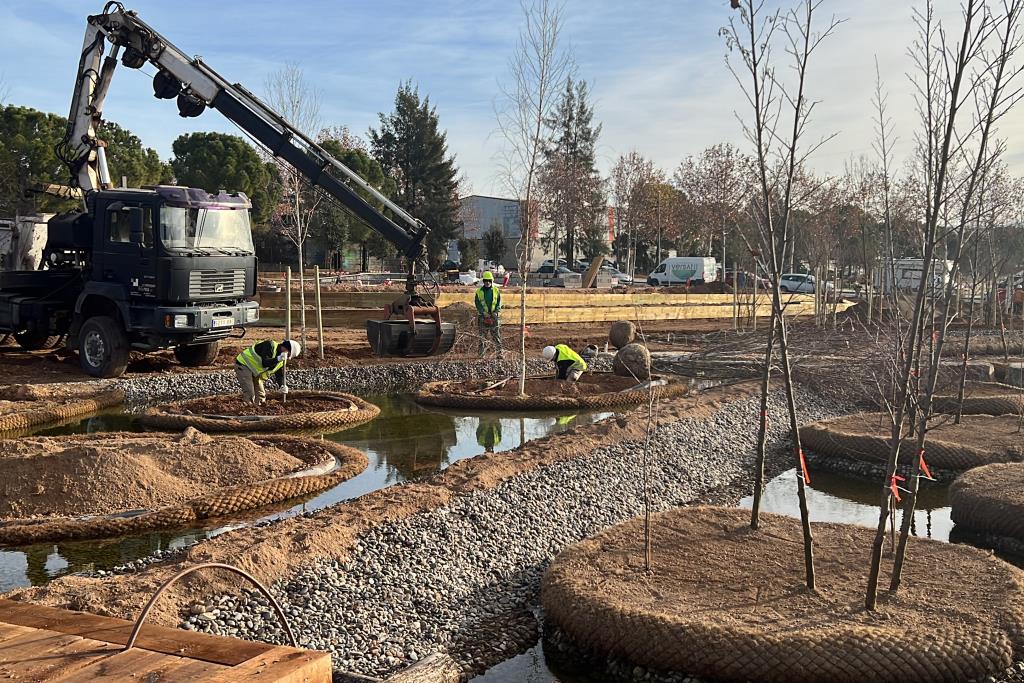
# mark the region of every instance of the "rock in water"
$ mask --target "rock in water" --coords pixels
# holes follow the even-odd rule
[[[609,342],[617,349],[622,349],[634,341],[636,334],[636,328],[633,322],[629,321],[619,321],[612,324],[609,331]]]
[[[616,353],[613,363],[613,369],[614,373],[621,376],[634,377],[641,381],[650,379],[651,357],[646,346],[636,343],[629,343]]]

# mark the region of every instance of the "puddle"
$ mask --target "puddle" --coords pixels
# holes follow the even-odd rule
[[[398,483],[431,475],[458,461],[488,452],[504,452],[536,439],[611,416],[610,412],[575,414],[530,413],[526,418],[520,413],[488,413],[469,414],[422,407],[405,396],[381,395],[365,397],[381,408],[381,414],[369,423],[341,432],[325,435],[328,439],[363,450],[368,455],[369,465],[364,472],[324,492],[248,523],[292,516],[325,507]],[[27,585],[39,585],[59,576],[82,571],[106,570],[163,550],[174,550],[240,525],[222,526],[216,528],[153,532],[127,538],[38,545],[0,551],[0,592]],[[115,431],[142,431],[123,410],[111,410],[75,422],[37,431],[38,436]]]

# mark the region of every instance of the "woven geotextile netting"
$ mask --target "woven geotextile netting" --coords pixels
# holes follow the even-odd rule
[[[254,415],[234,416],[192,411],[191,406],[209,404],[211,396],[172,404],[164,404],[147,409],[137,420],[145,426],[159,429],[176,431],[191,427],[204,432],[270,432],[318,429],[337,431],[363,423],[376,417],[381,412],[378,407],[356,396],[339,392],[293,391],[288,394],[289,401],[307,399],[323,402],[329,401],[338,405],[336,409],[302,412],[300,407],[296,405],[295,412],[273,415]],[[235,395],[227,396],[233,400]]]
[[[993,415],[1020,414],[1024,405],[1024,389],[1010,385],[991,382],[968,382],[965,387],[962,414],[969,415]],[[950,395],[936,395],[933,399],[933,407],[936,412],[943,413],[956,413],[959,402],[955,393]]]
[[[954,523],[977,532],[1012,538],[1024,542],[1024,463],[1000,463],[974,469],[958,477],[949,488],[949,500],[951,507],[951,517]]]
[[[75,518],[48,518],[12,521],[0,524],[0,546],[16,546],[38,543],[114,537],[167,528],[187,527],[207,519],[223,517],[257,509],[327,489],[360,473],[368,466],[368,458],[362,451],[329,441],[282,435],[262,435],[246,437],[258,445],[278,448],[303,461],[303,472],[312,468],[329,470],[324,473],[292,474],[249,484],[221,488],[181,503],[154,509],[130,516],[94,516]],[[114,438],[124,437],[125,433],[109,433]]]
[[[0,415],[0,433],[34,428],[57,423],[72,418],[88,415],[104,409],[120,405],[124,402],[124,392],[118,388],[84,396],[70,396],[21,401],[17,401],[10,412]]]
[[[604,381],[614,378],[624,381],[627,386],[622,390],[576,395],[543,395],[487,394],[481,392],[491,381],[444,381],[427,383],[414,395],[414,399],[422,404],[471,410],[524,410],[553,411],[566,409],[577,410],[597,410],[644,404],[649,401],[653,392],[654,401],[684,395],[688,390],[687,385],[677,378],[671,377],[652,376],[652,384],[641,384],[631,379],[619,377],[610,373],[590,373],[584,375],[580,382],[597,377]],[[556,386],[563,385],[571,389],[571,384],[548,376],[540,377],[528,377],[528,382],[549,382]],[[517,380],[513,379],[508,383],[510,388],[518,386]]]
[[[568,548],[555,559],[542,580],[542,598],[546,620],[563,631],[578,649],[597,658],[617,658],[641,667],[713,680],[779,683],[943,682],[977,680],[1003,669],[1020,656],[1024,642],[1024,572],[974,548],[911,538],[901,591],[894,598],[882,593],[875,613],[863,609],[868,554],[874,532],[869,528],[840,524],[813,524],[817,564],[816,591],[806,591],[799,520],[762,513],[759,531],[749,529],[749,510],[704,507],[675,509],[652,518],[651,572],[645,571],[643,518],[633,519]],[[884,569],[881,585],[889,583]]]
[[[879,421],[879,415],[872,413],[860,413],[814,423],[800,427],[800,435],[803,447],[819,455],[875,463],[886,463],[889,457],[891,438],[883,435],[890,429],[887,421]],[[930,468],[957,472],[996,462],[1019,461],[1024,455],[1020,447],[1012,442],[1001,448],[985,448],[944,439],[941,434],[928,434],[925,444],[926,463]],[[907,437],[900,442],[900,465],[911,465],[917,457],[915,437]],[[976,420],[964,423],[965,427],[984,429],[986,425],[981,420]],[[969,416],[973,418],[987,418],[990,416]]]

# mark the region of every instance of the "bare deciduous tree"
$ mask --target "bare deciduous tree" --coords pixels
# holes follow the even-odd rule
[[[302,346],[307,346],[304,289],[304,244],[310,233],[311,221],[325,195],[315,188],[308,186],[301,174],[289,164],[278,164],[282,180],[284,203],[276,215],[279,231],[296,247],[299,271],[300,333]],[[265,83],[265,94],[268,104],[285,118],[290,124],[310,137],[315,136],[321,129],[320,109],[321,105],[321,93],[306,82],[302,69],[296,64],[288,64],[268,76]]]
[[[520,243],[518,247],[522,285],[520,307],[520,365],[519,392],[525,394],[526,366],[526,329],[527,275],[532,254],[531,235],[535,225],[537,177],[545,146],[545,122],[552,117],[560,93],[573,68],[572,56],[562,47],[560,40],[563,23],[563,6],[549,0],[522,1],[524,22],[515,51],[509,61],[508,80],[501,86],[502,100],[494,106],[499,129],[503,142],[501,179],[520,205]]]
[[[754,148],[757,190],[750,204],[753,221],[759,229],[764,265],[772,280],[772,323],[766,367],[770,367],[770,347],[777,342],[789,416],[793,453],[798,470],[797,489],[803,534],[806,586],[815,589],[813,543],[805,490],[808,477],[798,431],[797,412],[785,319],[780,288],[786,245],[790,243],[795,179],[809,156],[832,136],[809,145],[804,140],[815,105],[806,95],[807,71],[813,53],[841,22],[833,17],[822,31],[814,31],[814,17],[823,0],[804,0],[786,14],[763,12],[763,0],[736,0],[733,4],[739,11],[740,20],[732,19],[722,32],[731,55],[739,53],[739,65],[728,64],[750,106],[749,117],[738,116],[745,135]],[[775,40],[781,40],[791,60],[792,83],[784,83],[774,67],[772,47]],[[772,178],[772,161],[775,157],[782,160],[779,173]],[[768,384],[763,383],[762,408],[766,407]],[[762,422],[767,421],[767,412],[762,410]]]
[[[706,254],[713,255],[713,241],[717,236],[720,241],[721,264],[725,269],[727,232],[738,219],[745,203],[748,184],[746,176],[749,171],[749,160],[735,147],[728,143],[719,143],[705,149],[698,157],[689,157],[681,162],[673,177],[674,185],[688,197],[693,214],[694,222],[702,227],[702,238],[706,239]]]

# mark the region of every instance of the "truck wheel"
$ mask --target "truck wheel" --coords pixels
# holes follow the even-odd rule
[[[109,316],[96,316],[86,320],[82,326],[79,335],[79,352],[81,368],[89,375],[101,378],[111,378],[121,376],[128,366],[129,348],[125,333],[117,321]]]
[[[199,367],[213,365],[218,355],[219,347],[219,341],[209,343],[190,345],[182,345],[174,348],[174,355],[181,365],[188,367]]]
[[[30,351],[53,348],[60,342],[60,336],[51,336],[44,333],[29,331],[14,334],[16,342],[22,349]]]

